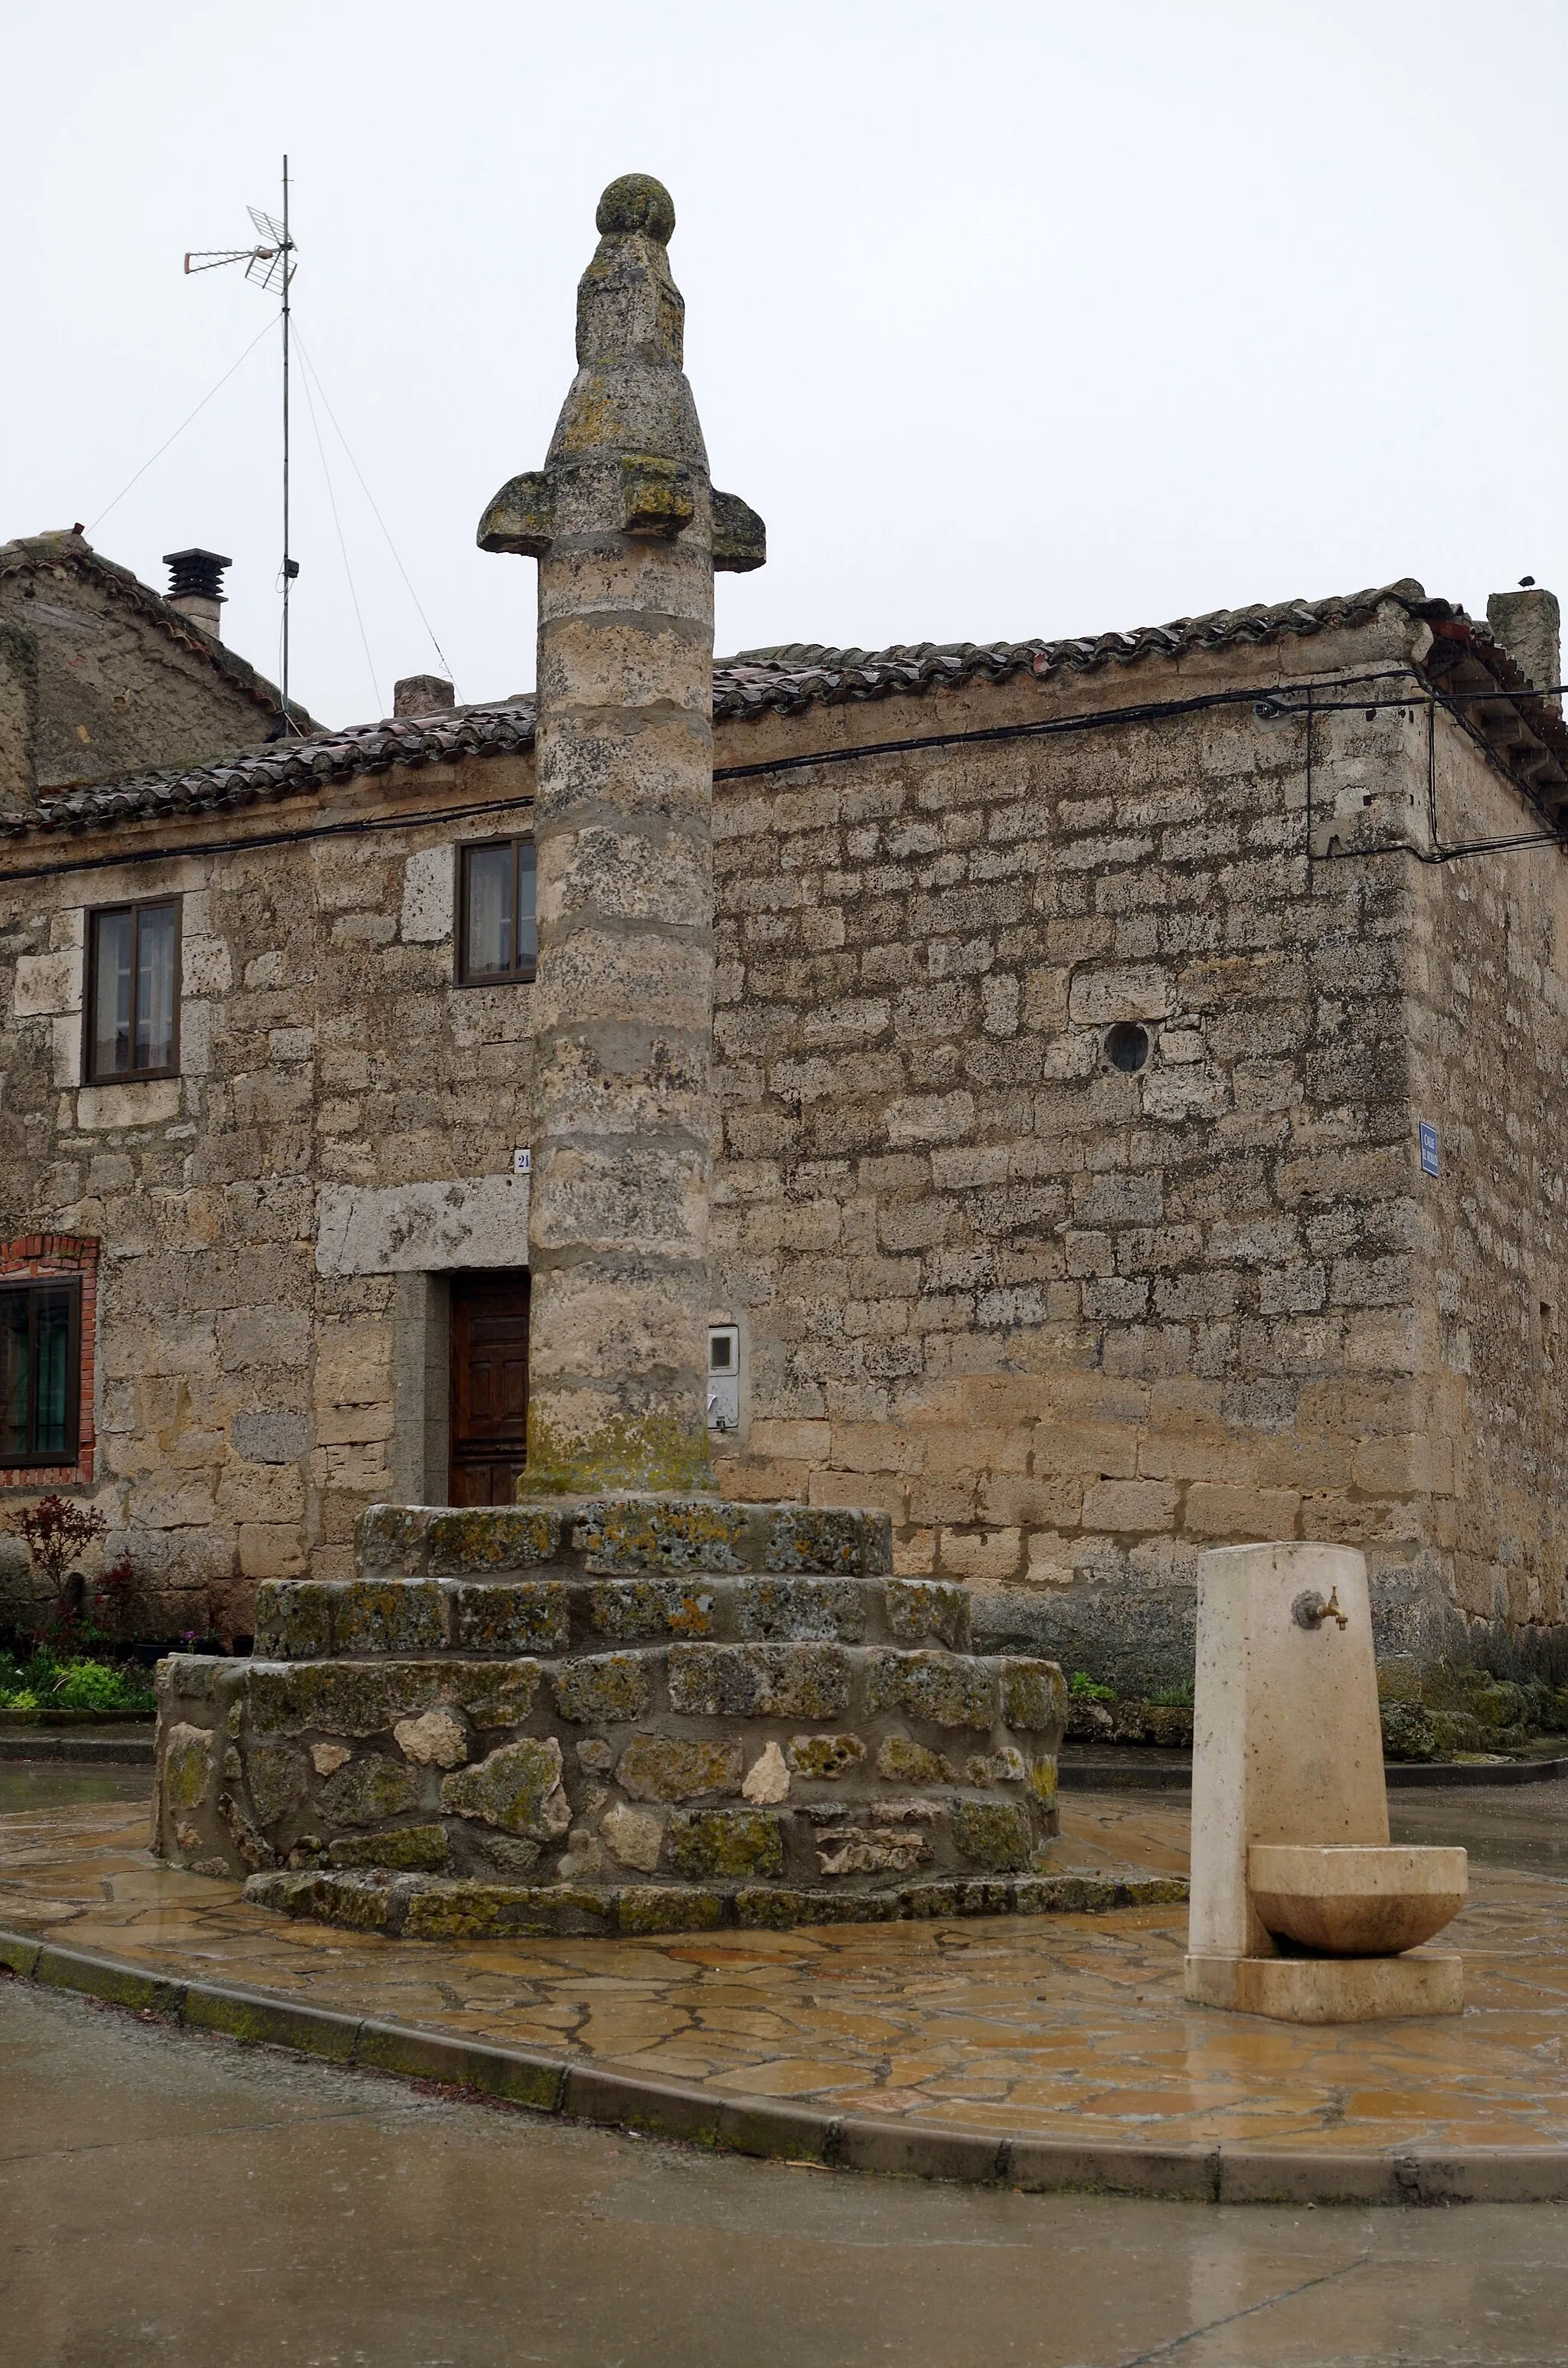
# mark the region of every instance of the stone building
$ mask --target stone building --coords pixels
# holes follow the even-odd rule
[[[1187,1674],[1196,1553],[1214,1541],[1303,1536],[1366,1547],[1385,1651],[1553,1649],[1568,1615],[1558,1371],[1564,1318],[1568,897],[1554,817],[1568,791],[1551,596],[1509,597],[1483,625],[1407,581],[1347,598],[1223,612],[1130,635],[988,647],[754,651],[714,669],[719,965],[711,1300],[715,1463],[727,1496],[885,1508],[900,1570],[965,1579],[980,1637],[1034,1645],[1131,1684]],[[265,697],[222,669],[222,699],[85,780],[6,692],[0,731],[0,1331],[10,1344],[0,1504],[59,1486],[94,1498],[153,1588],[157,1631],[247,1634],[257,1579],[349,1572],[355,1518],[372,1501],[503,1501],[521,1473],[528,1309],[533,718],[528,700],[456,710],[444,685],[403,686],[392,720],[270,743]],[[176,669],[216,661],[198,634]]]
[[[220,554],[194,549],[167,555],[172,585],[165,598],[90,547],[79,528],[0,544],[0,814],[27,815],[39,798],[150,767],[213,757],[278,737],[282,728],[281,695],[221,640],[222,577],[231,563]],[[308,714],[290,701],[297,729],[313,729]]]

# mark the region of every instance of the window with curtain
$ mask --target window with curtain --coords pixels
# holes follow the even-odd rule
[[[0,1284],[0,1465],[29,1466],[75,1463],[79,1442],[80,1284],[70,1278]]]
[[[459,984],[468,985],[532,981],[537,964],[535,848],[530,837],[469,844],[460,849],[459,957]]]
[[[175,1074],[177,1063],[178,905],[173,900],[102,908],[90,915],[86,1076],[94,1083]]]

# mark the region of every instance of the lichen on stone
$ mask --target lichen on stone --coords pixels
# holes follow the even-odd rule
[[[445,1828],[437,1822],[364,1836],[341,1838],[329,1844],[328,1861],[335,1867],[381,1867],[396,1871],[443,1873],[450,1864],[450,1850]]]
[[[1033,1848],[1033,1836],[1027,1809],[1020,1804],[956,1800],[951,1805],[950,1819],[955,1844],[963,1855],[983,1867],[996,1872],[1028,1869]]]
[[[718,1740],[683,1737],[642,1732],[631,1736],[615,1770],[619,1787],[635,1800],[667,1802],[734,1793],[740,1789],[744,1767],[743,1747],[739,1737]]]
[[[574,1722],[619,1724],[645,1713],[651,1698],[650,1676],[644,1657],[635,1654],[612,1654],[569,1662],[553,1679],[554,1700],[559,1715]]]
[[[893,1709],[942,1727],[991,1728],[996,1714],[995,1685],[990,1665],[947,1653],[881,1650],[869,1655],[869,1702],[873,1711]]]
[[[1066,1691],[1062,1672],[1057,1663],[1041,1659],[1006,1658],[1002,1663],[1003,1717],[1007,1725],[1027,1733],[1040,1733],[1058,1728],[1065,1714]]]
[[[420,1782],[413,1769],[381,1753],[372,1753],[344,1767],[322,1783],[318,1796],[322,1811],[334,1825],[368,1826],[404,1812],[417,1804]]]
[[[165,1747],[163,1774],[163,1798],[170,1810],[176,1813],[196,1809],[208,1798],[217,1770],[215,1738],[210,1731],[179,1723],[169,1729]]]
[[[885,1736],[877,1752],[878,1774],[892,1782],[924,1783],[952,1781],[954,1770],[949,1759],[909,1738],[897,1734]]]
[[[789,1761],[794,1772],[804,1778],[836,1781],[858,1766],[865,1757],[866,1748],[861,1738],[852,1734],[797,1735],[789,1739]]]
[[[532,1505],[526,1507],[470,1507],[437,1512],[428,1519],[427,1566],[434,1576],[457,1577],[540,1567],[558,1560],[561,1547],[561,1519],[554,1509]]]
[[[278,1738],[252,1737],[244,1755],[245,1781],[256,1818],[264,1826],[270,1826],[305,1797],[309,1777],[303,1754],[297,1748]]]
[[[563,1788],[561,1748],[555,1738],[524,1737],[496,1749],[481,1761],[444,1778],[441,1789],[442,1808],[540,1843],[560,1839],[571,1826],[572,1811]]]
[[[676,1873],[690,1878],[781,1875],[784,1866],[783,1837],[777,1820],[762,1810],[722,1810],[692,1809],[673,1812],[668,1831],[669,1861]]]

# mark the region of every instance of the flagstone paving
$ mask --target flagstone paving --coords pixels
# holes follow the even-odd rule
[[[1467,2006],[1463,2017],[1349,2027],[1294,2028],[1188,2007],[1179,1995],[1186,1908],[1157,1906],[1106,1913],[613,1940],[517,1940],[458,1945],[397,1941],[289,1920],[242,1901],[237,1884],[165,1868],[147,1852],[145,1808],[97,1802],[0,1817],[0,1925],[179,1977],[255,1987],[342,2010],[551,2053],[733,2095],[809,2099],[825,2112],[906,2117],[971,2129],[1103,2142],[1396,2150],[1411,2146],[1568,2146],[1568,1881],[1555,1874],[1474,1865],[1471,1905],[1451,1933],[1466,1958]],[[1187,1804],[1184,1796],[1069,1795],[1052,1864],[1062,1871],[1165,1872],[1185,1870]],[[1564,1804],[1541,1800],[1539,1816],[1561,1819]]]

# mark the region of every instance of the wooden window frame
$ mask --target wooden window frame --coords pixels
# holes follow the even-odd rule
[[[183,949],[183,896],[167,894],[124,901],[88,909],[85,917],[86,935],[82,1076],[87,1086],[127,1085],[180,1076],[181,981]],[[175,916],[173,960],[171,1059],[165,1065],[98,1071],[94,1063],[99,957],[99,924],[106,918],[127,913],[132,916],[131,1037],[134,1055],[140,916],[145,911],[172,909]]]
[[[517,937],[517,894],[520,849],[535,848],[531,832],[460,842],[454,850],[456,865],[455,902],[457,921],[455,956],[455,984],[460,988],[499,987],[535,983],[538,960],[525,967],[515,962],[511,970],[470,976],[468,970],[468,943],[470,858],[473,853],[507,846],[513,852],[514,940]],[[537,866],[536,862],[536,942],[537,946]]]
[[[83,1274],[78,1270],[0,1277],[0,1297],[24,1292],[31,1304],[43,1292],[65,1290],[69,1303],[67,1349],[66,1449],[52,1454],[39,1452],[35,1444],[17,1455],[0,1452],[0,1471],[13,1486],[17,1473],[74,1473],[81,1463],[83,1451],[81,1413],[82,1398]],[[37,1429],[37,1354],[31,1358],[32,1402],[28,1408],[29,1431]],[[29,1345],[36,1337],[36,1323],[29,1314]]]

